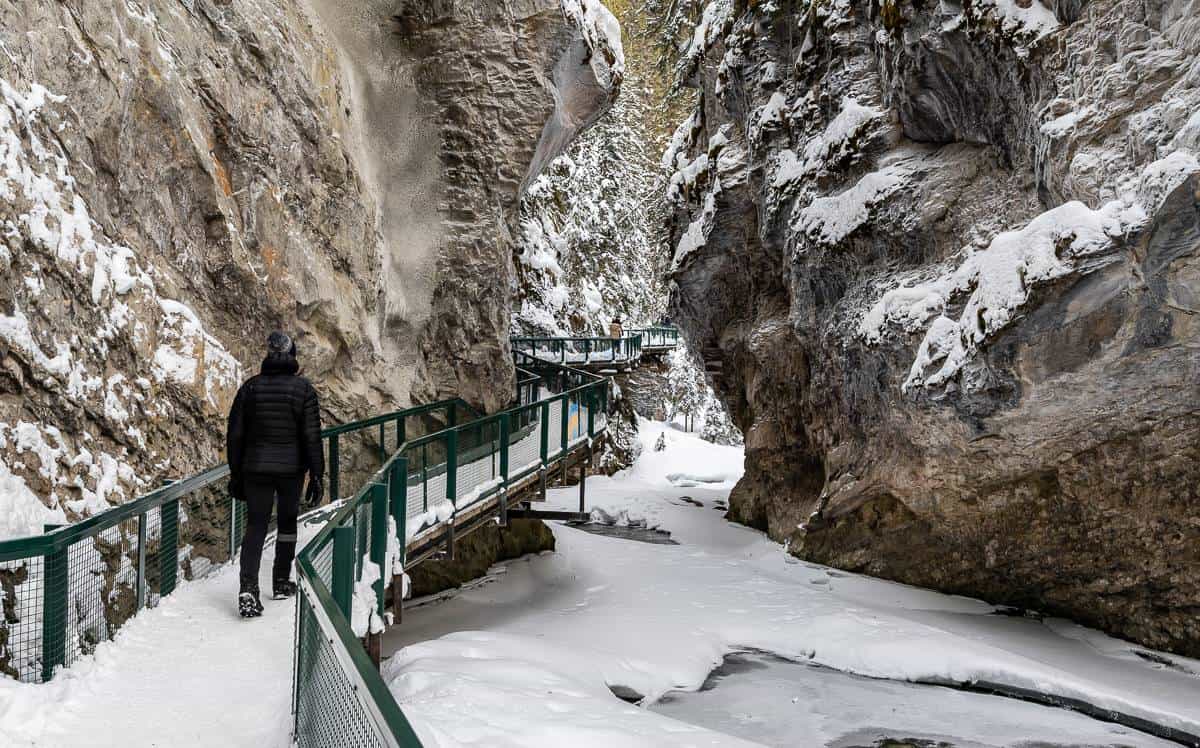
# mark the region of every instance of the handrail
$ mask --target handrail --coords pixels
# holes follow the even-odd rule
[[[625,363],[632,364],[639,360],[642,354],[643,342],[641,334],[632,334],[619,337],[591,336],[560,337],[544,336],[515,336],[510,339],[514,352],[531,352],[539,361],[556,361],[563,364],[576,363]],[[553,358],[537,355],[541,350]],[[571,348],[570,355],[567,348]]]
[[[502,520],[508,508],[508,485],[561,463],[591,447],[591,439],[606,430],[609,379],[516,350],[518,393],[515,406],[485,416],[458,398],[396,411],[326,428],[321,435],[329,456],[327,473],[333,510],[325,514],[325,523],[298,554],[297,638],[294,677],[295,738],[301,746],[354,745],[420,746],[420,741],[358,640],[353,603],[361,604],[364,574],[371,568],[380,571],[373,584],[372,621],[382,618],[386,577],[404,566],[410,541],[419,549],[427,534],[445,523],[450,543],[460,512],[471,511],[497,495]],[[0,541],[0,563],[19,565],[20,574],[40,575],[38,584],[18,588],[22,629],[0,620],[0,671],[27,680],[49,680],[58,666],[69,665],[91,642],[110,637],[115,628],[144,608],[149,594],[169,595],[184,564],[180,540],[190,534],[189,548],[205,547],[194,559],[212,559],[213,525],[187,530],[182,500],[201,493],[200,507],[213,508],[207,493],[229,475],[228,465],[221,464],[148,492],[136,499],[66,527],[50,528],[44,535]],[[379,449],[379,465],[350,497],[342,499],[339,442],[352,433],[370,434],[378,428],[378,442],[365,443],[362,448]],[[96,597],[111,600],[115,588],[136,583],[136,604],[126,618],[109,620],[107,608],[90,614],[102,617],[100,638],[84,634],[78,613]],[[245,505],[227,496],[222,485],[216,495],[228,510],[228,560],[236,554]],[[413,433],[406,424],[411,417],[422,417],[432,433]],[[136,519],[136,545],[127,526],[109,537],[106,532]],[[407,522],[415,510],[421,522],[411,540]],[[434,517],[427,516],[430,485],[436,486]],[[420,474],[408,471],[420,452]],[[136,580],[126,559],[136,556]],[[110,570],[107,576],[96,572],[98,562]],[[121,570],[112,575],[113,557],[114,552]],[[479,525],[472,513],[467,530]],[[395,438],[389,438],[388,427],[395,424]],[[413,490],[424,492],[418,505]]]
[[[32,550],[35,555],[60,549],[75,539],[94,534],[93,530],[106,529],[177,498],[210,485],[229,475],[228,463],[222,463],[198,473],[153,490],[129,502],[118,505],[74,523],[55,528],[41,535],[12,538],[0,540],[0,562],[28,556]],[[469,407],[465,402],[456,398],[400,410],[323,429],[320,434],[323,441],[333,436],[354,432],[377,425],[386,424],[401,418],[423,415],[454,405]]]
[[[502,522],[508,508],[508,485],[564,460],[605,429],[608,379],[514,350],[519,375],[517,405],[461,423],[451,418],[439,431],[404,439],[383,461],[382,466],[330,518],[298,554],[297,642],[294,687],[295,738],[300,746],[377,744],[418,748],[422,744],[356,639],[373,624],[362,619],[363,614],[383,628],[386,579],[403,573],[410,544],[417,549],[428,547],[427,534],[443,526],[451,544],[460,512],[472,511],[495,495]],[[543,386],[562,390],[531,403],[521,402],[524,390],[532,385],[537,396]],[[580,421],[572,430],[568,416],[587,417],[586,434]],[[511,457],[536,459],[534,465],[510,465]],[[369,569],[372,592],[365,601],[363,582]],[[429,450],[433,447],[438,464],[430,465]],[[400,590],[392,588],[398,605]]]
[[[673,348],[677,346],[679,341],[679,331],[676,327],[659,325],[642,328],[633,328],[628,331],[632,334],[638,334],[642,336],[645,348]]]
[[[0,675],[33,682],[51,680],[57,667],[69,665],[154,601],[173,592],[181,571],[196,568],[187,564],[204,559],[210,564],[233,558],[240,543],[239,529],[245,524],[245,505],[227,496],[221,483],[229,474],[229,465],[222,463],[150,491],[134,499],[68,525],[47,528],[43,534],[0,540],[0,562],[13,578],[10,620],[0,620]],[[337,440],[378,426],[381,449],[386,445],[386,424],[397,423],[397,446],[406,438],[406,419],[446,411],[445,420],[453,422],[456,408],[475,412],[460,400],[454,399],[400,410],[329,427],[320,432],[323,443],[329,450],[328,478],[331,498],[337,498],[340,472]],[[216,491],[217,525],[227,522],[229,531],[226,537],[190,528],[185,521],[185,497],[200,497],[200,511],[213,511],[205,491]],[[185,554],[199,545],[203,548],[190,562]],[[137,527],[118,528],[133,521]],[[132,595],[122,603],[121,594]]]

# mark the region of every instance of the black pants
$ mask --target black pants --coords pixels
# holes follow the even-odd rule
[[[247,503],[247,522],[241,549],[240,576],[242,587],[251,586],[257,589],[259,572],[264,543],[267,533],[273,504],[277,505],[278,528],[272,580],[289,579],[297,541],[297,522],[301,492],[304,484],[304,475],[284,476],[246,474],[244,487]]]

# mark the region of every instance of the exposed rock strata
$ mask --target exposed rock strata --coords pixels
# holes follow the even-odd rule
[[[1189,0],[1093,0],[1086,4],[842,2],[712,3],[682,69],[702,91],[701,108],[676,136],[674,317],[721,375],[715,383],[747,437],[747,473],[732,495],[731,517],[764,529],[803,557],[899,580],[1063,615],[1149,645],[1200,655],[1200,163],[1200,6]]]
[[[456,394],[488,410],[508,404],[514,385],[508,342],[513,281],[512,243],[521,186],[608,107],[620,87],[619,54],[576,0],[334,2],[330,0],[0,0],[0,538],[39,533],[43,524],[74,521],[219,461],[225,414],[238,384],[260,362],[265,334],[276,326],[297,332],[304,373],[315,381],[330,422]],[[85,648],[132,611],[129,568],[132,522],[85,549],[105,583],[102,620],[79,621],[79,646]],[[193,497],[181,552],[185,573],[225,554],[224,496]],[[345,445],[343,462],[350,474],[365,473],[377,444]],[[0,573],[7,603],[22,596],[22,566]],[[13,670],[0,624],[0,670]]]
[[[41,498],[49,513],[23,520],[72,519],[218,460],[224,413],[242,376],[258,367],[264,333],[277,326],[298,331],[304,372],[316,381],[331,421],[454,394],[492,410],[507,402],[514,386],[507,342],[513,278],[511,239],[521,185],[535,167],[601,114],[620,86],[609,48],[594,50],[595,29],[580,29],[558,0],[518,2],[266,2],[262,0],[108,3],[35,1],[0,3],[0,260],[0,441],[4,471]]]

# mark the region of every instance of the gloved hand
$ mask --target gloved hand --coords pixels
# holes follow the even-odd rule
[[[306,504],[311,507],[320,505],[323,499],[324,494],[323,481],[321,476],[314,476],[310,475],[306,491]]]
[[[245,501],[244,486],[244,478],[239,474],[231,474],[228,486],[228,494],[238,501]]]

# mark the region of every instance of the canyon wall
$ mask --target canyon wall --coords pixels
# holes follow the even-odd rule
[[[610,105],[620,85],[617,61],[588,6],[575,0],[454,2],[291,0],[135,0],[104,4],[85,0],[0,0],[0,516],[0,537],[40,532],[42,523],[72,521],[220,460],[225,412],[241,379],[257,370],[267,332],[278,327],[296,332],[304,373],[317,384],[328,422],[456,394],[490,410],[509,402],[514,386],[507,339],[513,287],[512,245],[521,186]]]
[[[731,497],[731,517],[767,531],[801,558],[1067,617],[1154,647],[1200,655],[1200,162],[1200,6],[1193,0],[973,0],[932,4],[907,0],[759,2],[717,0],[708,4],[677,72],[702,97],[694,114],[679,127],[666,158],[672,169],[672,315],[705,358],[715,385],[747,437],[747,472]]]

